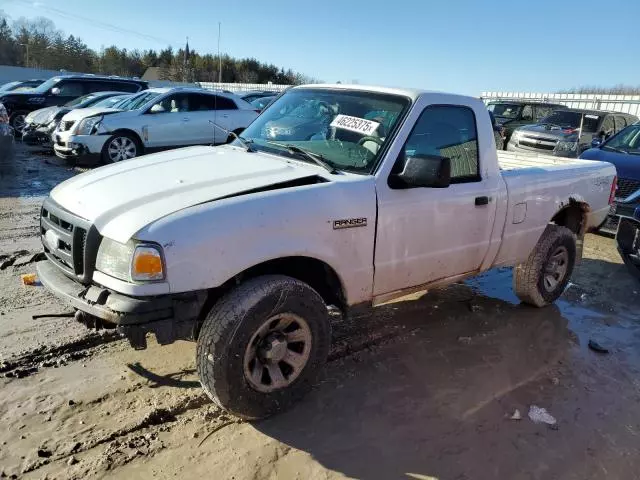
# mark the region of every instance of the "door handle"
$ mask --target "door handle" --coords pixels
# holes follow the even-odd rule
[[[475,205],[477,206],[481,206],[488,205],[490,201],[490,197],[486,196],[480,196],[475,198]]]
[[[226,115],[222,115],[223,118],[228,118],[228,115],[224,114]]]
[[[183,122],[187,122],[191,120],[190,119],[185,117],[184,119],[183,117]]]

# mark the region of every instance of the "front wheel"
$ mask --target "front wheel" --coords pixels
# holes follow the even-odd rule
[[[26,124],[26,117],[29,112],[23,111],[15,111],[11,116],[9,120],[10,125],[14,130],[17,135],[21,134]]]
[[[552,303],[562,295],[571,276],[576,260],[576,236],[572,231],[565,227],[554,225],[548,225],[536,246],[530,254],[526,262],[515,267],[513,275],[514,291],[521,301],[537,307],[542,307]]]
[[[197,343],[196,365],[201,383],[208,396],[223,409],[238,417],[250,420],[263,418],[287,408],[305,394],[316,380],[329,352],[331,337],[327,308],[319,294],[308,285],[293,278],[277,275],[268,275],[249,280],[227,294],[215,304],[204,320]]]
[[[103,163],[108,164],[130,159],[139,156],[142,152],[142,146],[139,140],[133,135],[125,133],[116,133],[107,140],[103,147],[101,155]]]

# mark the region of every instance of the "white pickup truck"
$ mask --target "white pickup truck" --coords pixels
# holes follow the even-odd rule
[[[79,175],[57,186],[42,206],[41,233],[47,260],[38,264],[39,279],[47,288],[77,309],[76,319],[90,326],[116,326],[135,348],[146,348],[146,333],[153,333],[160,345],[180,340],[197,341],[197,367],[203,388],[219,406],[248,420],[264,417],[286,407],[308,389],[320,371],[330,348],[331,332],[327,305],[349,313],[360,306],[373,306],[414,291],[447,285],[497,266],[514,265],[514,290],[522,301],[541,308],[559,298],[581,254],[582,237],[605,220],[615,188],[616,168],[606,163],[501,152],[498,159],[490,119],[484,104],[476,98],[415,90],[343,85],[320,85],[291,88],[264,111],[230,146],[190,147],[107,166]]]

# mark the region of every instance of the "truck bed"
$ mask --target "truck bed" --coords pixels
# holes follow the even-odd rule
[[[499,150],[497,153],[499,166],[502,170],[511,170],[532,167],[564,166],[579,163],[585,164],[585,160],[552,156],[553,155],[544,155],[533,153],[518,153]]]

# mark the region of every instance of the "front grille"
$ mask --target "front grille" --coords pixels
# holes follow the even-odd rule
[[[75,278],[84,283],[91,281],[98,246],[100,241],[100,237],[96,229],[87,221],[61,208],[50,199],[46,199],[42,207],[40,225],[42,242],[48,259],[64,271],[67,275]]]
[[[618,178],[617,183],[617,187],[616,198],[620,198],[623,199],[628,197],[635,192],[640,189],[640,181],[630,179],[622,178]]]
[[[556,139],[543,137],[538,137],[524,134],[520,136],[519,141],[520,145],[525,147],[543,150],[551,151],[556,147],[557,141]]]

